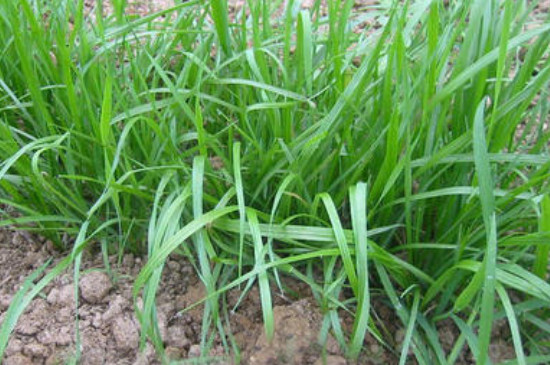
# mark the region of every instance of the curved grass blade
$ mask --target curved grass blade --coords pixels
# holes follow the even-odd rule
[[[523,348],[523,343],[521,339],[520,331],[513,306],[507,293],[505,289],[501,284],[497,283],[496,287],[496,291],[500,298],[504,308],[507,317],[511,332],[518,363],[518,365],[527,365],[525,354]]]
[[[330,196],[326,193],[322,193],[320,196],[324,204],[330,219],[334,235],[334,238],[340,250],[345,270],[351,287],[356,295],[358,290],[357,285],[357,277],[356,272],[342,225],[335,206]]]
[[[258,224],[258,220],[256,212],[251,209],[247,209],[247,215],[254,244],[254,250],[255,266],[260,272],[258,275],[258,279],[263,317],[264,323],[264,327],[268,341],[272,340],[274,333],[274,323],[273,310],[269,282],[267,272],[263,269],[264,265],[265,251]]]
[[[420,290],[415,290],[413,302],[409,317],[409,322],[408,322],[404,340],[403,339],[401,354],[400,353],[399,365],[405,365],[406,363],[408,353],[412,342],[412,338],[416,323],[416,318],[418,314],[419,305],[420,301]]]

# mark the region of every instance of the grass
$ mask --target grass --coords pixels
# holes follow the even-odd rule
[[[374,299],[392,307],[406,332],[397,360],[402,364],[414,357],[419,364],[452,364],[468,347],[479,364],[487,364],[494,319],[508,321],[517,358],[505,364],[533,364],[550,362],[548,258],[550,239],[550,169],[548,109],[550,21],[531,18],[537,1],[486,0],[393,2],[385,1],[363,13],[352,11],[354,1],[329,0],[325,15],[318,0],[310,10],[301,10],[299,1],[253,2],[230,18],[225,1],[186,1],[162,12],[140,17],[125,14],[126,1],[116,1],[114,15],[91,22],[81,1],[48,1],[19,0],[0,3],[0,202],[19,211],[15,217],[2,210],[2,224],[42,233],[70,254],[35,285],[31,276],[15,297],[0,330],[0,358],[23,307],[63,270],[72,265],[77,279],[81,251],[100,241],[105,255],[128,250],[147,255],[147,262],[135,281],[134,298],[142,297],[144,305],[138,311],[143,341],[151,340],[162,357],[162,344],[156,323],[155,298],[166,257],[175,253],[184,254],[196,268],[206,288],[202,341],[204,355],[219,332],[229,351],[233,346],[223,324],[226,291],[258,285],[267,337],[274,331],[271,291],[284,289],[284,277],[291,276],[309,284],[324,313],[323,334],[331,332],[352,359],[360,356],[367,332],[389,345],[385,324],[372,315]],[[461,333],[453,349],[446,354],[436,328],[444,319],[454,322]],[[340,308],[354,315],[352,333],[345,333],[339,322]],[[373,16],[381,26],[352,32],[352,25]],[[65,234],[75,238],[70,244],[62,238]]]

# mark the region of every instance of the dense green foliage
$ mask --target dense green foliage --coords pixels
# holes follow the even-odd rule
[[[124,16],[124,0],[114,1],[115,15],[104,18],[98,5],[95,20],[85,15],[84,1],[13,0],[0,2],[0,203],[17,209],[18,215],[3,214],[2,224],[40,231],[71,254],[35,286],[29,282],[16,297],[0,333],[0,356],[22,308],[57,273],[73,264],[78,279],[80,255],[86,246],[99,244],[106,253],[120,253],[129,250],[145,253],[149,260],[135,281],[135,297],[142,296],[144,304],[138,314],[144,334],[163,352],[155,322],[155,297],[166,257],[176,252],[186,255],[196,267],[208,292],[202,333],[205,350],[216,332],[224,332],[224,292],[231,287],[259,285],[267,335],[274,329],[271,295],[287,274],[309,283],[325,315],[321,339],[331,331],[352,358],[359,354],[367,330],[385,344],[384,323],[371,316],[373,299],[389,303],[407,331],[398,357],[404,365],[410,348],[419,364],[452,364],[467,346],[480,364],[486,363],[493,319],[504,318],[509,322],[518,364],[550,362],[548,311],[550,286],[546,281],[550,238],[550,168],[548,110],[550,22],[533,18],[534,1],[415,1],[409,4],[385,1],[366,12],[353,11],[354,1],[329,0],[325,15],[319,0],[310,11],[300,9],[300,1],[287,1],[282,12],[275,12],[282,1],[252,1],[234,17],[228,15],[226,1],[188,1],[160,13],[140,17]],[[445,353],[438,338],[437,323],[448,318],[462,331],[451,353]],[[342,307],[355,316],[353,333],[343,334],[338,316]],[[376,18],[380,27],[353,32],[355,24]]]

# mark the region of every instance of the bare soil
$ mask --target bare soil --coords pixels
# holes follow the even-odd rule
[[[203,309],[199,306],[182,314],[183,310],[204,297],[204,289],[192,266],[181,257],[170,257],[165,267],[157,301],[158,324],[165,348],[165,358],[161,359],[149,342],[144,349],[139,350],[140,326],[135,316],[132,295],[133,280],[143,265],[143,259],[130,254],[108,257],[110,272],[106,271],[101,252],[87,252],[83,256],[78,306],[81,347],[81,364],[157,364],[184,359],[199,358],[201,353],[200,338]],[[228,331],[232,333],[240,352],[238,358],[233,351],[226,351],[218,337],[208,356],[208,363],[233,364],[238,362],[251,365],[270,364],[348,364],[336,340],[330,334],[326,343],[318,343],[323,315],[306,286],[288,278],[284,281],[291,291],[302,295],[295,298],[279,294],[273,287],[274,303],[275,336],[271,344],[266,338],[263,327],[259,291],[253,287],[235,311],[230,311]],[[75,344],[76,308],[72,271],[68,271],[56,278],[29,306],[20,319],[11,338],[2,365],[49,364],[65,364],[72,360],[76,352]],[[26,233],[2,229],[0,235],[0,324],[14,295],[27,277],[53,256],[52,267],[65,255],[54,250],[52,243]],[[394,312],[386,302],[373,296],[372,316],[380,327],[385,329],[388,346],[384,346],[371,336],[367,336],[358,364],[396,364],[405,332]],[[504,322],[496,325],[491,357],[497,361],[515,357],[508,328]],[[451,321],[443,321],[438,328],[444,349],[449,352],[458,337],[459,331]],[[231,309],[237,302],[241,294],[237,289],[227,294],[227,303]],[[472,354],[465,348],[459,359],[458,364],[474,364]],[[352,318],[341,313],[344,331],[351,331]]]
[[[139,351],[140,326],[135,316],[131,290],[133,281],[143,264],[142,259],[129,254],[109,257],[110,275],[106,272],[101,253],[85,252],[82,264],[82,274],[79,284],[79,299],[78,306],[82,364],[153,364],[162,362],[149,342],[143,350]],[[321,347],[317,342],[321,321],[321,315],[310,296],[294,302],[282,296],[275,296],[274,314],[276,325],[275,339],[269,344],[264,334],[258,290],[253,289],[230,318],[230,328],[242,352],[242,363],[257,364],[318,364],[321,357]],[[37,364],[61,364],[69,362],[75,355],[75,316],[74,283],[71,270],[59,276],[33,301],[18,322],[8,346],[3,364],[8,365]],[[167,262],[157,300],[158,324],[166,350],[167,360],[200,357],[200,341],[202,308],[198,307],[181,315],[182,310],[203,298],[204,290],[191,265],[179,257],[172,257]],[[0,230],[0,323],[2,321],[13,296],[27,277],[51,257],[53,266],[64,256],[55,251],[50,243],[23,232]],[[234,364],[234,355],[228,355],[218,340],[208,355],[211,363]],[[337,344],[332,341],[327,359],[329,364],[345,364]],[[234,290],[228,296],[228,304],[234,306],[241,293]]]

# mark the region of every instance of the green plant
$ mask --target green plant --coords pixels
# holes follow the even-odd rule
[[[362,16],[352,11],[354,1],[329,0],[325,16],[318,0],[310,12],[300,10],[300,1],[286,1],[284,12],[272,15],[281,2],[252,1],[231,20],[224,1],[187,1],[165,11],[134,19],[123,16],[125,1],[116,2],[116,16],[86,21],[84,2],[19,0],[0,3],[0,171],[1,203],[19,210],[18,217],[5,215],[2,224],[41,232],[72,253],[36,286],[25,285],[12,305],[27,304],[54,275],[75,262],[75,278],[81,251],[92,242],[103,242],[102,249],[111,252],[123,249],[117,242],[128,242],[132,250],[146,254],[149,260],[135,281],[134,297],[143,296],[144,307],[138,311],[143,339],[150,338],[162,355],[162,342],[155,324],[155,297],[166,257],[175,252],[186,255],[199,272],[207,291],[202,340],[205,350],[219,332],[225,340],[221,304],[230,287],[259,285],[266,332],[273,334],[271,291],[289,275],[309,284],[325,313],[324,337],[330,330],[352,358],[359,355],[367,331],[384,342],[383,324],[370,317],[374,289],[393,307],[406,330],[399,363],[405,363],[410,348],[419,364],[453,364],[467,344],[480,364],[486,363],[493,318],[508,318],[519,364],[549,362],[547,311],[550,295],[547,274],[550,160],[547,130],[550,26],[548,19],[525,31],[536,2],[483,0],[395,2],[370,9],[381,27],[353,32],[352,27]],[[448,355],[439,341],[436,324],[452,318],[462,334]],[[11,308],[2,326],[0,356],[20,312]],[[355,322],[348,341],[338,318],[339,308],[354,313]],[[65,247],[61,235],[77,237],[72,247]]]

